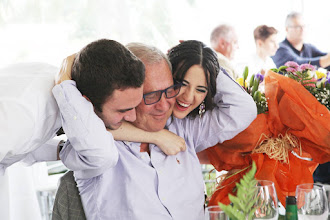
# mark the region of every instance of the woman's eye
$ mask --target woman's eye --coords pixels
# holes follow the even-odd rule
[[[197,89],[198,92],[206,93],[208,91],[201,89]]]
[[[186,82],[182,82],[182,86],[187,86],[188,84]]]

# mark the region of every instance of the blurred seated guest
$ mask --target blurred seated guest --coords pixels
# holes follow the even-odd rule
[[[325,184],[330,184],[330,162],[326,162],[328,163],[321,164],[319,165],[313,174],[314,182],[319,182]]]
[[[217,53],[220,66],[224,68],[230,76],[234,79],[238,78],[240,74],[238,74],[236,69],[235,68],[232,63],[233,58],[234,60],[235,53],[238,48],[238,40],[237,35],[235,30],[232,26],[224,24],[222,24],[218,26],[212,31],[210,38],[211,46]]]
[[[13,220],[18,219],[35,220],[41,218],[31,172],[29,168],[18,166],[12,167],[5,173],[6,168],[23,159],[28,163],[31,164],[37,161],[52,160],[57,160],[57,147],[60,141],[52,139],[61,126],[61,122],[57,105],[51,91],[54,85],[54,77],[58,70],[57,68],[47,64],[39,63],[15,64],[6,68],[0,69],[0,138],[1,142],[0,153],[0,219]],[[43,154],[44,150],[53,152],[52,157],[47,157]]]
[[[256,47],[256,53],[254,53],[248,63],[249,70],[250,76],[259,72],[263,75],[265,74],[267,70],[277,67],[271,58],[271,56],[275,55],[276,52],[278,48],[277,37],[277,31],[274,27],[270,27],[265,25],[259,25],[254,31],[254,36]]]
[[[284,65],[288,61],[293,61],[299,64],[309,63],[318,67],[326,68],[330,71],[330,54],[322,52],[314,46],[312,44],[304,43],[305,31],[305,25],[302,14],[297,12],[293,12],[288,14],[285,22],[286,33],[286,39],[280,43],[280,46],[276,53],[272,58],[277,67]]]
[[[277,67],[284,65],[288,61],[294,61],[300,64],[309,63],[318,67],[326,68],[330,71],[330,54],[325,53],[320,51],[316,47],[311,44],[304,43],[305,25],[302,14],[297,12],[293,12],[288,15],[285,23],[287,35],[285,41],[281,42],[278,50],[275,55],[272,57]],[[316,182],[326,183],[330,184],[329,176],[330,172],[330,163],[326,163],[324,164],[320,164],[313,174],[314,180]]]

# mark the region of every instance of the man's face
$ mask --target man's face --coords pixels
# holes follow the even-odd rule
[[[173,108],[175,101],[175,97],[167,99],[163,92],[161,99],[157,103],[149,105],[145,105],[144,100],[139,104],[136,109],[136,121],[132,123],[137,127],[147,131],[159,131],[164,128],[167,120],[172,113]],[[173,85],[173,80],[171,71],[168,66],[166,61],[162,60],[160,63],[149,65],[144,62],[146,69],[146,76],[144,84],[144,88],[143,92],[144,94],[159,90],[163,90]]]
[[[102,119],[106,127],[113,130],[118,129],[121,125],[123,121],[127,121],[131,122],[135,121],[136,117],[136,112],[135,108],[138,106],[142,99],[143,95],[143,85],[139,88],[130,88],[122,90],[114,90],[113,94],[106,100],[102,107],[102,112],[95,111],[98,116]]]
[[[239,48],[238,43],[238,39],[235,31],[232,31],[230,35],[229,40],[225,40],[224,43],[224,51],[223,55],[227,57],[230,60],[234,59],[236,50]]]
[[[292,19],[288,26],[286,27],[287,35],[287,39],[291,42],[298,43],[302,43],[304,39],[305,31],[305,24],[302,17],[300,16],[297,17]]]
[[[272,34],[274,35],[271,35],[266,39],[264,41],[260,39],[256,41],[259,46],[259,49],[267,56],[274,56],[278,48],[277,38],[277,34]]]

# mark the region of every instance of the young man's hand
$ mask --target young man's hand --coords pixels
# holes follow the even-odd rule
[[[71,73],[72,67],[76,54],[72,54],[63,60],[59,73],[56,75],[55,80],[55,84],[59,84],[64,81],[67,80],[71,80]]]

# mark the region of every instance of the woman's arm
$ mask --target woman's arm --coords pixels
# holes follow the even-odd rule
[[[130,141],[135,142],[152,143],[156,145],[167,155],[175,155],[181,151],[185,151],[186,147],[185,140],[181,137],[165,129],[157,132],[148,132],[138,128],[127,122],[123,122],[120,128],[116,130],[112,130],[108,129],[109,132],[111,132],[115,140]]]

